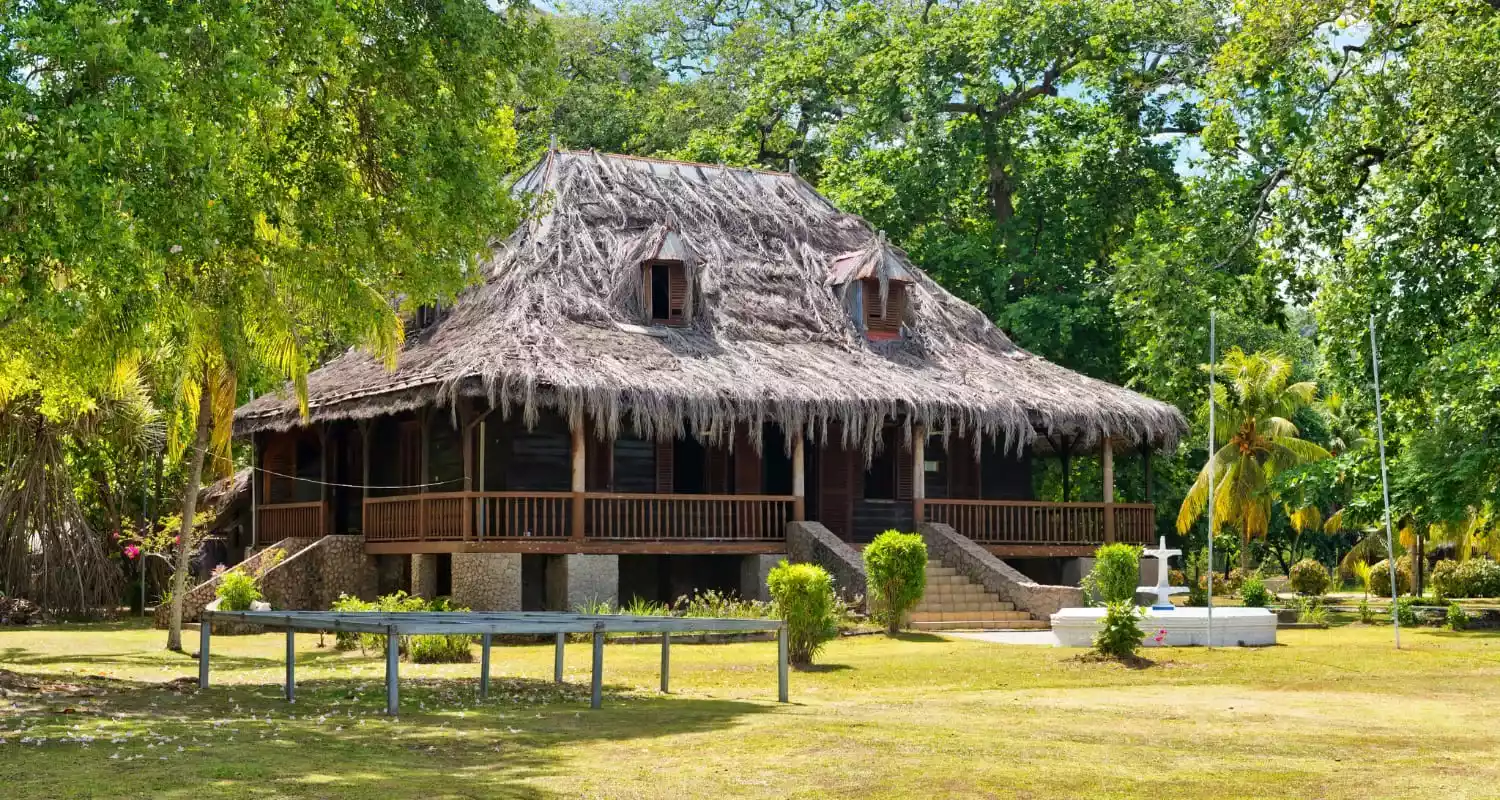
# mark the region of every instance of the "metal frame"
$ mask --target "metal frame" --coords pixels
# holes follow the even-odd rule
[[[661,634],[662,638],[661,691],[668,692],[671,633],[776,631],[778,635],[778,701],[788,703],[788,644],[786,627],[781,620],[594,615],[553,612],[392,612],[273,611],[203,611],[200,615],[199,688],[208,688],[212,623],[221,620],[286,631],[285,696],[290,703],[295,697],[295,665],[294,636],[296,631],[344,631],[387,636],[386,690],[388,715],[397,716],[399,704],[399,635],[477,635],[481,639],[480,695],[488,696],[491,641],[494,635],[555,635],[554,681],[561,684],[566,633],[592,633],[591,708],[598,709],[602,704],[603,654],[605,633]]]

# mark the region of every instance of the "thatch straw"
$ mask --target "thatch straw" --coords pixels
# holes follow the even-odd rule
[[[944,431],[974,431],[1004,440],[1009,448],[1051,449],[1043,434],[1069,438],[1073,450],[1086,450],[1108,435],[1124,446],[1174,447],[1187,425],[1175,407],[1059,367],[1018,348],[980,312],[939,287],[859,217],[841,213],[795,175],[577,152],[553,152],[518,182],[518,190],[539,198],[536,217],[495,248],[485,281],[464,294],[450,313],[405,348],[393,373],[367,355],[351,351],[312,374],[309,380],[310,421],[369,418],[471,394],[530,421],[549,405],[575,420],[587,414],[605,436],[628,424],[646,438],[729,430],[728,422],[773,420],[820,437],[838,422],[847,440],[871,452],[887,419]],[[643,330],[642,263],[655,256],[671,230],[691,281],[688,326]],[[854,291],[829,277],[837,259],[840,274],[876,275],[885,297],[890,279],[908,280],[903,337],[891,342],[867,342],[859,327]],[[238,410],[239,434],[300,424],[295,402],[286,393],[260,398]]]

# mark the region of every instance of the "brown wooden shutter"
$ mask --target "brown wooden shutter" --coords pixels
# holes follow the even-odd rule
[[[833,533],[843,539],[848,540],[852,535],[852,502],[854,494],[854,473],[863,471],[855,468],[853,455],[843,447],[841,426],[831,424],[829,428],[828,441],[819,455],[819,487],[818,520]]]
[[[897,281],[888,281],[886,302],[882,310],[879,280],[865,279],[861,286],[863,298],[865,325],[868,336],[876,339],[893,338],[899,335],[905,306],[905,284]]]
[[[668,269],[669,305],[668,319],[671,324],[685,324],[686,318],[687,293],[688,289],[684,265],[680,264],[671,264]]]
[[[760,494],[763,490],[763,476],[762,455],[756,451],[755,440],[752,436],[750,426],[743,424],[736,426],[734,452],[734,485],[736,494]]]
[[[675,442],[670,440],[656,442],[655,457],[656,494],[671,494],[674,490],[674,458]]]
[[[267,440],[263,457],[264,480],[264,497],[261,502],[265,504],[277,504],[293,502],[296,482],[290,477],[296,475],[296,435],[288,433],[270,434]]]
[[[912,500],[914,496],[914,467],[913,452],[908,448],[900,446],[898,436],[891,436],[886,446],[895,448],[895,499],[900,500]]]

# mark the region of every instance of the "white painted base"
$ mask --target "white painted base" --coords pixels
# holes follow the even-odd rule
[[[1146,635],[1143,643],[1147,646],[1201,646],[1208,643],[1208,620],[1206,608],[1193,607],[1162,611],[1147,609],[1140,626]],[[1268,610],[1256,608],[1214,608],[1212,646],[1251,646],[1272,645],[1276,643],[1277,616]],[[1091,647],[1105,609],[1101,607],[1089,608],[1064,608],[1051,616],[1051,627],[1062,647]],[[1163,629],[1167,633],[1159,644],[1156,637]]]

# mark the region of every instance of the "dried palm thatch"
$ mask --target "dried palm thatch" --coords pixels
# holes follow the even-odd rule
[[[549,405],[576,420],[590,417],[601,436],[614,436],[625,423],[647,438],[726,431],[730,422],[778,421],[793,430],[824,437],[835,422],[848,443],[873,451],[885,421],[1003,438],[1008,447],[1050,449],[1043,433],[1083,451],[1108,435],[1121,447],[1143,443],[1172,449],[1187,425],[1175,407],[1059,367],[1018,348],[980,312],[930,280],[861,218],[841,213],[796,175],[580,152],[552,152],[518,182],[517,190],[538,198],[533,220],[495,247],[483,282],[465,293],[448,314],[406,346],[393,373],[366,354],[351,351],[308,376],[309,421],[373,417],[429,404],[448,404],[461,395],[482,396],[506,414],[519,411],[529,423]],[[686,327],[644,329],[643,263],[668,256],[683,261],[689,285]],[[893,280],[906,285],[901,338],[881,343],[865,340],[850,277],[878,279],[883,303]],[[237,432],[290,428],[302,421],[290,393],[262,397],[238,410]]]

